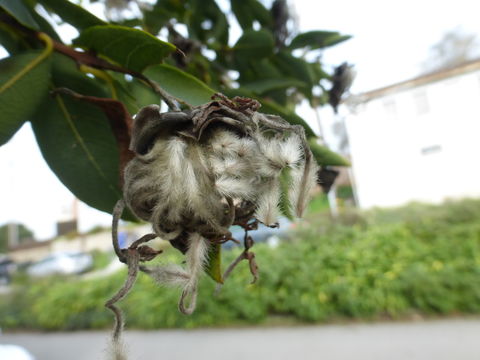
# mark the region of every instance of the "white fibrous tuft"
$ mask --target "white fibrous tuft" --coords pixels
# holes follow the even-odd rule
[[[224,158],[222,157],[218,157],[212,156],[210,161],[213,172],[216,176],[226,175],[231,176],[240,176],[249,170],[250,164],[244,159],[237,157],[228,156]]]
[[[191,278],[192,279],[196,279],[200,276],[207,261],[209,244],[208,240],[203,237],[197,233],[192,233],[189,238],[189,246],[188,250],[186,254],[186,259],[187,271]]]
[[[165,265],[149,268],[148,274],[158,283],[162,285],[172,286],[176,286],[185,287],[190,280],[190,276],[181,266],[174,264]]]
[[[237,156],[241,158],[256,156],[256,153],[258,153],[258,146],[252,139],[246,138],[241,138],[239,142],[238,143],[238,147],[236,151]]]
[[[245,229],[245,251],[227,269],[222,278],[226,278],[241,259],[248,259],[252,274],[257,278],[253,254],[248,252],[253,243],[247,233],[259,222],[269,226],[277,224],[281,210],[288,216],[294,214],[299,217],[303,214],[312,189],[315,185],[318,167],[308,146],[303,127],[294,126],[277,116],[265,115],[257,112],[260,103],[253,99],[239,98],[229,99],[216,93],[212,102],[187,110],[159,114],[159,106],[152,105],[141,110],[135,121],[130,147],[135,156],[124,166],[123,189],[124,198],[115,205],[112,233],[116,255],[129,266],[127,280],[122,288],[106,305],[115,313],[116,321],[113,338],[116,346],[110,352],[115,360],[126,360],[125,353],[118,340],[123,324],[121,313],[112,303],[122,299],[131,288],[139,271],[145,272],[159,284],[181,287],[181,294],[178,307],[183,314],[192,314],[196,306],[199,280],[208,262],[209,248],[233,239],[229,229],[234,223]],[[118,224],[121,214],[117,211],[125,205],[138,217],[152,224],[154,234],[148,234],[137,241],[126,251],[122,251],[118,243]],[[185,265],[163,265],[150,267],[141,263],[153,259],[159,252],[147,246],[134,248],[139,244],[150,241],[152,237],[162,237],[185,255]]]
[[[250,199],[253,197],[255,189],[253,187],[248,178],[244,179],[240,178],[236,178],[225,176],[221,176],[215,180],[215,188],[217,192],[226,197],[233,198]]]
[[[257,202],[257,206],[255,216],[259,221],[268,226],[274,225],[276,223],[279,213],[278,207],[280,200],[280,185],[278,179],[274,179],[265,185],[262,190],[263,190],[259,195]]]
[[[178,174],[182,174],[182,166],[185,160],[185,152],[187,145],[185,142],[178,137],[173,137],[168,143],[166,150],[167,150],[168,168],[172,171]]]
[[[273,168],[273,171],[280,172],[283,167],[283,162],[279,156],[280,148],[278,139],[271,139],[263,138],[260,142],[260,147],[264,157],[265,157]]]
[[[287,166],[292,167],[300,161],[302,157],[301,143],[297,135],[292,135],[280,143],[279,150],[279,162],[283,163],[283,166]]]
[[[289,193],[289,200],[293,210],[294,210],[295,216],[299,217],[303,216],[303,214],[309,201],[312,190],[316,185],[318,166],[315,161],[312,160],[307,166],[304,162],[301,166],[293,168],[291,171],[292,182]]]
[[[182,313],[187,314],[191,314],[195,309],[198,286],[198,282],[208,258],[208,253],[209,241],[197,233],[192,233],[189,238],[189,247],[186,256],[186,270],[189,278],[184,286],[179,303],[179,308]]]
[[[230,131],[221,129],[217,129],[212,133],[211,142],[211,146],[214,154],[219,155],[233,155],[237,154],[242,145],[242,141],[237,135]]]
[[[107,355],[108,355],[107,359],[110,360],[126,360],[128,359],[126,346],[125,345],[122,340],[118,340],[116,341],[112,341],[109,345],[108,351]]]
[[[177,185],[182,187],[183,195],[185,199],[188,206],[193,210],[198,208],[202,202],[199,185],[197,179],[196,171],[194,170],[194,166],[190,161],[186,161],[183,168],[182,179],[181,183]]]

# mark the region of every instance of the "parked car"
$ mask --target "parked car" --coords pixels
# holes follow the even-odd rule
[[[14,345],[0,344],[0,359],[5,360],[34,360],[34,358],[27,350],[20,346],[16,345]]]
[[[58,274],[63,275],[80,274],[92,268],[93,264],[93,259],[91,255],[87,253],[75,252],[65,252],[51,255],[44,259],[38,262],[33,264],[27,268],[27,274],[34,277],[40,277]]]
[[[0,255],[0,285],[6,285],[10,283],[11,277],[16,268],[16,264],[7,255],[1,254]]]
[[[289,229],[291,229],[294,225],[291,221],[284,217],[280,217],[279,220],[279,227],[273,228],[260,224],[259,225],[257,230],[253,230],[248,233],[252,238],[255,243],[266,242],[274,246],[278,245],[279,239],[285,236]],[[243,245],[243,241],[245,232],[243,228],[237,225],[230,227],[230,231],[234,239],[239,240]],[[224,248],[228,249],[233,247],[236,244],[230,240],[223,245]]]

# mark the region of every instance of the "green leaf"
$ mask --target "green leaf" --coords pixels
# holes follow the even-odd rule
[[[320,166],[350,166],[350,163],[340,155],[332,151],[323,145],[319,145],[314,137],[308,139],[309,145],[314,157],[317,161]]]
[[[351,39],[353,37],[350,35],[338,35],[338,36],[330,38],[326,43],[325,47],[332,46],[340,43],[347,40]]]
[[[334,45],[351,38],[351,36],[347,35],[342,35],[338,32],[332,31],[309,31],[309,32],[298,34],[292,41],[289,46],[290,49],[295,49],[309,46],[312,50],[313,49],[323,48]]]
[[[0,24],[0,45],[10,54],[15,54],[19,52],[23,49],[24,50],[26,44],[12,31],[8,27],[1,23]]]
[[[267,9],[265,7],[260,1],[256,0],[251,0],[250,2],[251,6],[251,10],[254,15],[255,19],[259,21],[260,24],[264,27],[268,27],[272,25],[273,21],[270,11]]]
[[[155,81],[165,90],[174,96],[186,102],[191,105],[195,106],[203,104],[211,100],[211,96],[215,93],[215,91],[193,76],[167,64],[160,65],[154,66],[146,70],[145,75],[149,78]]]
[[[40,149],[49,166],[66,187],[77,197],[89,205],[110,213],[121,194],[118,183],[119,167],[119,155],[116,143],[107,118],[96,106],[76,100],[64,95],[58,95],[54,97],[47,97],[37,111],[32,122],[33,129]],[[66,87],[80,93],[103,97],[107,94],[98,83],[79,72],[73,62],[63,57],[57,56],[54,63],[52,80],[54,87]]]
[[[62,42],[61,38],[55,30],[53,26],[42,16],[37,13],[36,11],[32,11],[31,14],[39,26],[40,31],[45,33],[50,37],[55,40]]]
[[[271,90],[284,89],[292,87],[304,87],[305,83],[301,81],[293,79],[283,78],[273,78],[269,79],[264,79],[248,83],[241,85],[245,88],[254,92],[258,94],[262,94]]]
[[[321,79],[330,79],[331,77],[329,74],[324,71],[321,63],[319,62],[315,62],[317,63],[308,63],[309,66],[311,71],[313,83],[314,85],[318,85]]]
[[[146,30],[153,34],[157,34],[161,28],[167,24],[171,19],[178,19],[181,23],[184,16],[185,10],[185,2],[177,0],[158,0],[152,8],[148,10],[143,10],[144,20],[144,26]]]
[[[0,145],[5,144],[22,125],[32,115],[47,93],[50,73],[50,59],[46,57],[45,51],[32,51],[20,54],[9,57],[0,61],[0,108],[2,113],[0,123]]]
[[[252,14],[248,5],[250,1],[246,0],[230,0],[231,8],[240,26],[244,30],[252,29],[254,20]]]
[[[292,183],[291,170],[289,167],[285,167],[282,171],[280,175],[280,190],[281,194],[280,199],[279,208],[282,215],[293,221],[294,220],[294,216],[292,212],[292,208],[289,197],[289,193]]]
[[[302,59],[294,56],[289,53],[283,51],[278,53],[273,60],[279,68],[284,74],[304,82],[310,87],[314,85],[313,80],[314,75],[311,68],[309,63]]]
[[[229,33],[229,26],[225,15],[214,0],[190,0],[190,14],[187,26],[191,37],[199,40],[203,43],[211,45],[211,44],[216,42],[224,45],[228,45]]]
[[[21,0],[0,0],[0,7],[2,8],[15,18],[22,24],[30,28],[37,30],[39,29],[37,24],[26,7]]]
[[[130,89],[130,93],[134,100],[137,108],[134,113],[138,112],[142,107],[153,104],[160,104],[160,98],[158,94],[154,92],[151,88],[137,80],[134,79],[131,84],[128,85],[128,89]],[[122,99],[122,97],[119,98]],[[125,104],[128,105],[128,103]]]
[[[222,250],[221,244],[211,244],[208,253],[208,261],[205,268],[206,273],[215,281],[218,283],[223,284],[224,280],[223,279],[221,268],[221,248]]]
[[[233,48],[235,52],[236,56],[253,60],[257,60],[271,55],[273,54],[274,44],[274,40],[272,35],[269,31],[265,30],[261,30],[257,31],[253,30],[246,30],[237,42]]]
[[[264,26],[270,25],[271,21],[271,17],[269,12],[259,1],[255,0],[231,0],[231,8],[237,20],[241,27],[245,30],[252,29],[254,21],[258,20],[257,21]]]
[[[105,26],[97,26],[91,27],[83,31],[78,38],[74,40],[74,44],[96,52],[105,56],[117,63],[125,67],[134,71],[141,72],[148,66],[161,63],[163,59],[177,49],[174,45],[160,40],[150,34],[141,30],[121,26],[111,25]]]
[[[98,18],[88,11],[81,7],[67,0],[38,0],[38,2],[45,6],[45,7],[58,15],[66,22],[81,30],[94,26],[99,25],[103,25],[106,23],[104,21]]]

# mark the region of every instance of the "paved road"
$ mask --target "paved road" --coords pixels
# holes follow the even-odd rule
[[[256,328],[236,329],[152,331],[148,332],[127,331],[125,338],[130,354],[129,360],[152,360],[156,359],[175,360],[312,360],[324,359],[333,360],[418,360],[480,360],[480,318],[474,319],[455,319],[405,323],[389,323],[319,326],[284,328]],[[41,334],[32,333],[6,334],[0,336],[0,343],[22,345],[35,355],[37,360],[106,360],[107,332],[76,332]]]

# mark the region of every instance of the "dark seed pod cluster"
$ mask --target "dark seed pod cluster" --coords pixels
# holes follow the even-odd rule
[[[136,155],[126,166],[124,176],[124,198],[127,205],[135,215],[151,224],[156,235],[170,242],[188,256],[186,269],[170,267],[156,271],[155,277],[162,282],[184,283],[184,293],[192,295],[196,290],[197,279],[201,272],[211,242],[226,241],[231,237],[229,227],[233,224],[244,225],[255,219],[269,226],[275,226],[279,213],[279,205],[281,200],[280,177],[287,168],[289,172],[289,188],[286,199],[292,214],[301,216],[305,208],[311,188],[315,185],[317,166],[306,143],[302,126],[291,125],[279,117],[256,112],[260,106],[256,100],[238,97],[231,100],[218,93],[213,101],[187,111],[160,113],[159,106],[151,105],[144,108],[136,115],[130,148]]]

